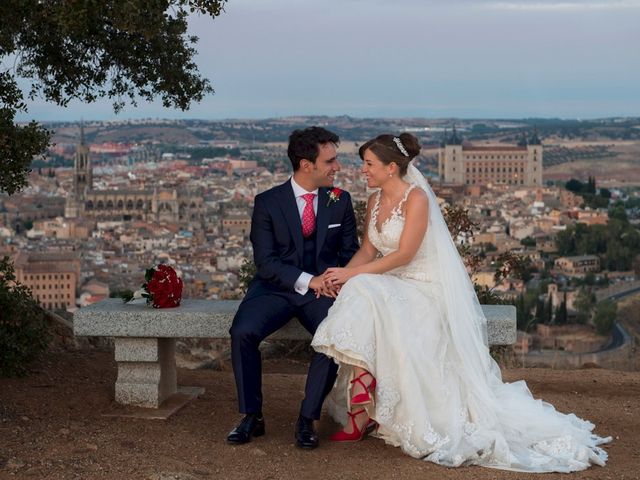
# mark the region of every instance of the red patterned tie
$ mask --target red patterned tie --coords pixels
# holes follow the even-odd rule
[[[312,193],[308,193],[301,196],[305,200],[306,204],[303,210],[302,217],[302,228],[303,236],[306,237],[310,236],[315,230],[315,214],[313,206],[313,201],[316,195]]]

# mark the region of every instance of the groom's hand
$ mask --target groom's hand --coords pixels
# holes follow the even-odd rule
[[[339,291],[340,290],[324,282],[323,275],[319,275],[312,278],[309,284],[309,288],[313,289],[316,294],[316,298],[318,298],[322,295],[332,298],[336,298]]]

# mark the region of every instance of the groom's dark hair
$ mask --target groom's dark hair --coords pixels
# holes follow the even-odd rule
[[[301,159],[306,159],[315,164],[315,162],[319,154],[318,144],[325,144],[330,142],[336,146],[339,142],[339,136],[321,127],[312,126],[302,130],[297,130],[293,131],[289,138],[288,155],[294,171],[299,170]]]

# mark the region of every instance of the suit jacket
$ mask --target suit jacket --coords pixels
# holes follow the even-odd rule
[[[245,300],[266,293],[278,293],[291,296],[293,301],[310,300],[315,296],[307,294],[303,296],[294,291],[294,284],[303,271],[303,241],[301,221],[291,182],[288,181],[256,196],[252,219],[250,238],[252,243],[257,274],[250,284]],[[356,222],[353,207],[349,193],[343,190],[337,201],[329,202],[329,188],[320,188],[318,192],[318,201],[316,219],[316,260],[317,272],[306,272],[314,275],[322,273],[329,267],[345,266],[358,249]]]

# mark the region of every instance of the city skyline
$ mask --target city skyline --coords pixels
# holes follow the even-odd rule
[[[189,32],[200,37],[196,61],[203,76],[210,79],[216,93],[186,112],[164,109],[157,103],[140,103],[137,108],[128,106],[116,117],[108,100],[86,106],[74,101],[67,110],[39,101],[29,102],[29,113],[19,115],[18,120],[125,120],[131,118],[203,119],[258,118],[304,115],[348,115],[356,117],[493,118],[601,118],[640,115],[640,96],[636,86],[640,77],[640,32],[636,25],[640,17],[640,1],[466,1],[453,2],[404,0],[397,2],[325,1],[321,12],[310,0],[292,5],[281,0],[235,1],[225,5],[226,12],[216,19],[192,17]]]

